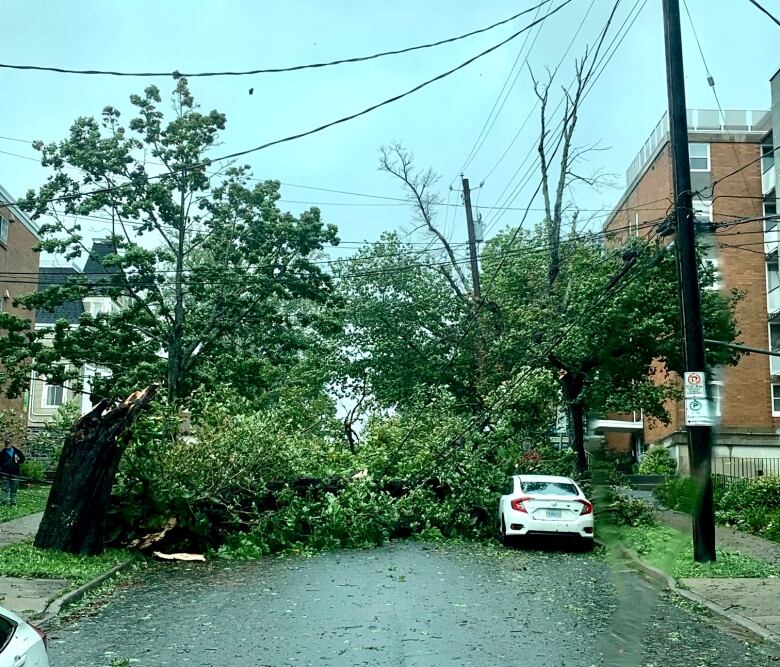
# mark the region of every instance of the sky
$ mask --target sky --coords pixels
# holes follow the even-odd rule
[[[492,126],[465,169],[490,234],[521,221],[525,208],[539,209],[540,200],[530,201],[538,180],[536,169],[527,172],[538,139],[539,123],[528,67],[539,77],[559,64],[551,106],[560,99],[560,86],[571,82],[574,59],[595,42],[612,8],[612,0],[572,0],[553,16],[467,67],[395,103],[315,135],[242,157],[257,177],[282,181],[282,208],[297,213],[316,203],[326,222],[337,224],[344,244],[333,256],[351,253],[357,242],[377,240],[384,230],[411,230],[411,213],[404,204],[390,200],[324,191],[317,188],[390,197],[404,196],[398,182],[377,169],[379,147],[399,140],[414,153],[416,165],[438,172],[441,201],[437,222],[458,242],[465,238],[465,214],[460,206],[459,175],[486,122]],[[472,0],[396,0],[390,3],[345,0],[229,1],[178,0],[86,1],[1,0],[4,27],[0,62],[84,69],[179,71],[239,70],[293,65],[358,56],[440,40],[484,27],[535,5],[539,0],[476,2]],[[502,40],[565,0],[555,0],[507,24],[453,44],[364,62],[283,74],[191,79],[191,89],[204,112],[216,108],[228,116],[218,154],[227,154],[322,125],[405,91],[461,63]],[[622,194],[626,169],[667,107],[661,0],[621,0],[605,43],[609,43],[634,7],[641,12],[583,103],[575,142],[609,148],[592,154],[582,170],[614,173],[614,186],[597,191],[582,187],[573,192],[578,208],[593,210],[597,227]],[[69,75],[0,69],[0,85],[5,92],[0,133],[0,183],[16,197],[44,183],[47,173],[35,160],[29,141],[62,139],[75,117],[96,115],[109,103],[130,115],[129,97],[154,81],[167,100],[174,80]],[[686,0],[724,109],[768,109],[770,77],[779,67],[778,27],[746,0]],[[683,7],[683,33],[688,107],[715,108],[700,54]],[[506,83],[500,114],[489,115]],[[88,232],[99,238],[107,231],[97,222]],[[519,182],[517,170],[531,177],[509,198]],[[531,210],[526,225],[540,220],[541,212]],[[512,206],[520,210],[494,211],[489,206]]]

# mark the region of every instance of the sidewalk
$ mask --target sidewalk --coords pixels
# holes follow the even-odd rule
[[[43,613],[50,601],[58,596],[62,590],[68,586],[69,582],[61,579],[27,579],[12,577],[0,577],[0,605],[16,613],[26,616],[35,615]],[[43,513],[37,513],[6,522],[0,524],[0,547],[4,547],[34,538],[41,520]]]
[[[716,547],[729,551],[737,551],[743,554],[771,564],[780,566],[780,544],[722,525],[716,525]],[[675,528],[684,532],[691,532],[691,517],[684,513],[668,510],[659,510],[655,511],[658,520],[667,525]],[[780,615],[780,602],[778,602],[778,615]]]
[[[678,586],[670,586],[678,593],[700,603],[724,617],[764,638],[780,644],[780,578],[684,578],[677,581]],[[716,525],[716,548],[746,555],[773,565],[780,566],[780,544],[721,525]],[[691,517],[684,513],[656,508],[656,517],[659,522],[687,533],[691,533]],[[646,492],[634,492],[634,495],[644,494]]]
[[[34,538],[43,515],[43,511],[39,513],[30,515],[9,521],[0,523],[0,547],[5,546]]]

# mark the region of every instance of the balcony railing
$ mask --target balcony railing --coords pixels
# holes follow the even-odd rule
[[[717,109],[687,109],[687,116],[688,131],[692,133],[758,133],[763,134],[771,129],[771,112],[764,110],[726,110],[722,112]],[[626,176],[628,187],[650,162],[659,147],[667,141],[669,129],[668,114],[664,114],[627,170]]]

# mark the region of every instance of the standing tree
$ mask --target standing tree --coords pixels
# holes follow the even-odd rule
[[[501,261],[502,269],[495,281],[496,316],[503,331],[493,348],[491,357],[501,361],[493,364],[502,379],[515,368],[531,365],[544,366],[558,382],[569,410],[573,444],[582,470],[587,468],[584,446],[585,421],[590,411],[622,412],[639,411],[663,421],[668,420],[665,401],[676,396],[678,388],[670,376],[661,374],[660,367],[679,372],[682,368],[679,328],[679,306],[674,255],[659,245],[637,243],[607,251],[598,244],[575,237],[561,242],[560,282],[566,288],[557,288],[552,303],[544,291],[549,279],[544,252],[533,252],[534,247],[545,249],[546,230],[522,236],[527,251],[506,256],[510,238],[516,238],[510,230],[489,241],[483,256],[486,276],[492,276]],[[712,266],[703,263],[700,271],[704,325],[707,337],[731,342],[738,335],[733,310],[738,294],[727,297],[710,288],[716,280]],[[709,351],[708,364],[736,363],[734,352],[720,347]]]
[[[63,254],[70,259],[90,254],[92,273],[71,278],[63,284],[21,299],[26,307],[51,309],[60,302],[96,295],[110,296],[118,306],[107,313],[84,314],[76,328],[59,321],[53,332],[36,332],[14,317],[0,314],[0,326],[9,333],[0,342],[6,394],[17,395],[26,387],[31,369],[57,383],[74,382],[86,362],[110,371],[96,382],[94,394],[113,399],[157,381],[163,385],[169,402],[176,403],[204,384],[229,381],[248,394],[261,393],[285,367],[298,362],[300,349],[318,340],[321,306],[333,292],[330,278],[316,263],[324,246],[337,243],[336,227],[323,224],[315,207],[297,217],[278,209],[279,183],[274,181],[253,182],[247,167],[228,166],[214,172],[210,156],[227,121],[220,112],[200,113],[184,78],[178,77],[172,100],[173,118],[165,123],[159,90],[154,85],[129,99],[138,112],[125,129],[116,108],[106,106],[100,120],[79,117],[72,126],[69,137],[58,143],[36,145],[52,174],[37,194],[31,190],[21,204],[37,218],[48,218],[41,228],[43,250]],[[83,217],[100,219],[109,226],[109,253],[92,254],[79,222]]]

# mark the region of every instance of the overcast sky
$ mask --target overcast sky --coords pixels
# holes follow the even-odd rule
[[[472,0],[397,0],[387,3],[339,0],[267,2],[261,1],[81,1],[2,0],[3,39],[0,45],[0,62],[92,69],[185,71],[230,70],[293,65],[356,56],[438,40],[486,26],[535,4],[537,0],[476,2]],[[296,213],[316,201],[326,221],[337,224],[343,241],[375,240],[384,229],[409,228],[409,211],[393,202],[302,188],[306,186],[400,197],[399,184],[377,170],[377,147],[397,139],[414,151],[417,163],[441,173],[440,191],[446,203],[449,184],[457,177],[519,55],[540,75],[546,66],[554,69],[577,34],[557,78],[562,85],[571,81],[573,59],[595,40],[613,6],[612,0],[575,0],[535,28],[455,74],[389,106],[319,134],[245,157],[257,177],[281,180],[284,207]],[[441,47],[361,63],[283,74],[191,80],[192,91],[205,111],[215,108],[228,115],[221,154],[239,150],[321,125],[402,92],[457,65],[503,39],[534,19],[535,11],[499,28]],[[580,189],[575,193],[580,208],[609,209],[620,197],[625,170],[666,108],[661,0],[649,0],[584,103],[576,143],[600,142],[611,149],[593,155],[589,168],[617,174],[618,187],[597,193]],[[77,115],[97,115],[108,103],[129,112],[128,95],[142,92],[149,79],[77,76],[2,69],[3,108],[0,144],[0,182],[15,196],[43,183],[46,172],[34,162],[4,153],[36,157],[30,146],[8,138],[54,140],[62,138]],[[778,67],[778,27],[746,0],[687,0],[723,108],[768,109],[770,77]],[[473,197],[482,206],[502,204],[517,182],[511,179],[537,141],[538,119],[535,111],[504,159],[494,167],[536,102],[526,68],[516,80],[491,131],[465,171],[473,186],[485,184]],[[688,107],[715,108],[702,62],[683,9]],[[494,229],[519,222],[522,211],[508,211],[498,219],[487,209],[483,213]],[[460,240],[465,226],[463,210],[451,206],[447,224]],[[634,0],[622,0],[608,42],[635,5]],[[525,209],[537,182],[531,181],[511,203]],[[167,98],[174,81],[165,78],[154,80]],[[555,0],[538,12],[539,17],[564,0]],[[777,0],[763,1],[777,10]],[[459,202],[457,191],[448,200]]]

